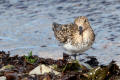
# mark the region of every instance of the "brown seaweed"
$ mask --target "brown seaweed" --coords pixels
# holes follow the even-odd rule
[[[18,56],[18,55],[10,57],[8,53],[7,55],[4,51],[0,51],[0,76],[4,76],[8,79],[6,80],[16,80],[14,79],[21,80],[119,80],[120,78],[120,70],[116,63],[113,60],[109,65],[101,66],[103,65],[99,66],[94,65],[92,69],[88,69],[84,66],[78,63],[80,62],[77,61],[69,62],[69,56],[65,55],[64,54],[63,59],[55,60],[48,58],[46,59],[38,57],[33,55],[29,56],[29,59],[35,59],[37,60],[32,63],[28,61],[30,60],[26,60],[25,56]],[[53,65],[57,65],[57,69],[60,69],[59,72],[61,72],[61,75],[56,75],[53,73],[52,72],[44,74],[31,76],[31,75],[28,74],[31,70],[38,66],[40,64],[45,64],[46,66]],[[94,60],[96,60],[95,58]]]

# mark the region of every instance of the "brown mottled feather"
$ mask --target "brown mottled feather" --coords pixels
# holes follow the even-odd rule
[[[76,25],[72,24],[68,24],[70,25],[66,24],[62,25],[61,24],[53,23],[53,28],[54,34],[57,40],[61,42],[61,43],[65,43],[67,41],[68,37],[72,35],[72,31],[73,32],[75,27],[72,27]]]

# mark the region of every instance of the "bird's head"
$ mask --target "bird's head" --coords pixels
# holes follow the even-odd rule
[[[88,28],[90,27],[90,25],[87,18],[84,16],[80,16],[76,18],[74,22],[75,25],[77,25],[77,28],[80,34],[80,36],[83,32],[84,31]]]

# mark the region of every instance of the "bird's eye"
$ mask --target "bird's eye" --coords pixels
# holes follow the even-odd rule
[[[87,22],[87,20],[83,21],[86,22]]]

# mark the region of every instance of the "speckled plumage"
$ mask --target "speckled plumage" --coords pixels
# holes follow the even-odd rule
[[[73,54],[79,53],[79,54],[85,51],[91,47],[95,39],[95,35],[94,32],[91,27],[89,23],[87,18],[84,16],[80,16],[76,18],[74,22],[75,23],[67,24],[63,24],[53,23],[53,28],[54,34],[56,38],[59,42],[63,44],[63,46],[65,49],[66,50]]]

